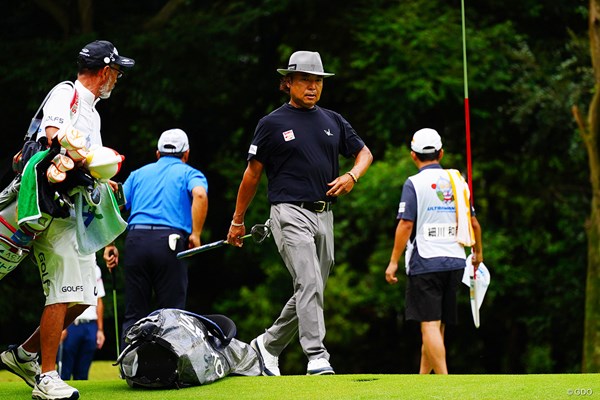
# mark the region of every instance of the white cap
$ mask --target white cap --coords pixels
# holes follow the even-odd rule
[[[428,128],[424,128],[417,131],[413,136],[411,144],[411,148],[414,152],[422,154],[434,153],[442,148],[442,143],[440,135],[438,134],[436,130]]]
[[[174,154],[183,153],[189,149],[189,145],[188,138],[186,134],[183,130],[179,129],[171,129],[163,132],[160,137],[158,143],[158,152],[165,154]]]

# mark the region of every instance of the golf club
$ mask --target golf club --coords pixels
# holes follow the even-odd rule
[[[112,286],[113,308],[114,319],[115,329],[116,344],[117,358],[118,359],[120,352],[120,343],[118,323],[117,307],[116,286],[116,279],[112,269],[108,269],[111,276]]]
[[[269,219],[263,224],[257,224],[252,227],[250,233],[243,236],[240,238],[243,240],[251,237],[255,243],[260,244],[268,237],[269,237],[271,233],[269,225],[271,219]],[[215,242],[210,243],[194,248],[177,253],[176,257],[179,259],[192,256],[193,255],[210,250],[221,247],[226,244],[228,244],[226,240],[220,240]]]

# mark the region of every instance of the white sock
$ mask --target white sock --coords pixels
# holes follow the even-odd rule
[[[28,361],[32,360],[37,357],[37,353],[31,353],[25,350],[24,350],[22,346],[19,346],[17,349],[17,354],[19,358],[24,360]]]

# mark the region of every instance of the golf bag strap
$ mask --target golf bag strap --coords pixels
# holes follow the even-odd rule
[[[196,314],[188,311],[180,310],[181,312],[194,317],[200,320],[211,334],[220,340],[223,346],[227,346],[236,335],[237,333],[237,329],[234,322],[226,316],[218,314],[204,315]]]
[[[178,310],[179,312],[193,317],[199,319],[210,333],[221,341],[224,346],[228,345],[233,338],[237,335],[237,329],[235,323],[229,318],[220,314],[201,315],[185,310]],[[150,318],[155,315],[159,314],[162,311],[159,309],[149,314],[147,318]]]
[[[235,324],[232,320],[227,317],[223,315],[217,314],[201,316],[200,317],[207,328],[207,329],[216,336],[222,341],[223,345],[228,345],[233,338],[237,335],[237,329]]]
[[[34,115],[31,121],[37,120],[41,121],[42,113],[43,108],[54,91],[60,86],[66,84],[70,86],[75,89],[74,83],[70,81],[63,81],[54,86],[47,94]],[[36,126],[34,130],[30,129],[26,134],[24,140],[31,140],[36,133],[38,127]],[[71,117],[73,122],[74,122],[73,114]],[[73,96],[76,96],[75,92]]]
[[[221,341],[221,342],[226,347],[237,334],[237,329],[233,321],[225,316],[220,314],[200,315],[192,312],[181,310],[182,313],[186,314],[199,319],[210,333]]]

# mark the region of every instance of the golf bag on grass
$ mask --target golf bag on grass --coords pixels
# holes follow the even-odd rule
[[[126,347],[121,353],[117,361],[122,376],[131,387],[161,388],[180,388],[210,383],[229,375],[257,376],[262,374],[263,368],[262,360],[250,346],[234,338],[237,332],[233,321],[222,315],[209,315],[203,316],[177,309],[160,309],[138,321],[127,330],[125,337]]]

